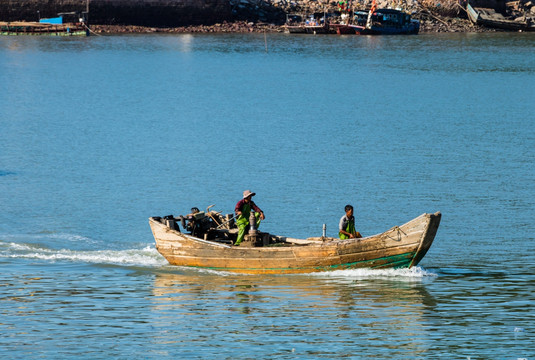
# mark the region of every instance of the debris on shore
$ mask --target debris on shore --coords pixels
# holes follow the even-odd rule
[[[140,33],[241,33],[281,33],[285,31],[284,27],[280,25],[258,22],[235,22],[229,23],[225,22],[220,24],[165,28],[136,26],[130,25],[91,25],[91,31],[97,34],[117,34]],[[468,19],[456,18],[446,18],[438,20],[424,15],[419,17],[420,21],[420,33],[441,33],[464,32],[494,32],[498,30],[472,24]]]
[[[341,11],[369,10],[373,4],[379,9],[393,9],[402,10],[410,14],[412,19],[419,20],[420,24],[419,33],[465,32],[494,32],[502,30],[475,24],[469,20],[467,13],[468,2],[482,8],[494,6],[496,11],[509,19],[527,22],[530,31],[535,28],[535,0],[496,1],[492,0],[201,0],[193,0],[195,6],[186,9],[182,0],[143,0],[135,1],[126,0],[118,7],[105,0],[93,0],[87,7],[86,14],[90,14],[90,26],[92,34],[159,33],[267,33],[285,32],[284,24],[290,14],[306,15],[333,14],[340,17]],[[67,9],[74,0],[65,0],[60,3],[56,0],[49,0],[46,8],[43,0],[35,0],[26,7],[14,2],[7,12],[0,6],[0,14],[8,21],[36,21],[34,8],[44,9],[41,14]],[[215,1],[214,6],[208,7],[204,6],[204,1]],[[1,5],[9,0],[0,0]],[[144,6],[150,1],[151,7]]]
[[[266,32],[271,33],[284,31],[283,26],[268,23],[256,22],[237,21],[235,22],[225,22],[212,25],[196,25],[177,27],[149,27],[130,25],[92,25],[91,28],[94,33],[101,34],[113,34],[136,33],[251,33]]]
[[[376,5],[380,8],[402,8],[409,13],[411,13],[413,18],[420,21],[420,33],[491,32],[503,31],[503,30],[477,25],[468,20],[466,9],[467,0],[445,0],[438,2],[434,0],[404,0],[402,5],[391,0],[378,0]],[[234,21],[225,21],[211,25],[196,25],[173,27],[153,27],[130,25],[91,25],[91,31],[97,34],[149,33],[269,33],[285,32],[284,26],[279,23],[257,20],[253,21],[245,20],[238,20]],[[331,12],[337,12],[339,1],[324,2],[315,0],[299,0],[295,1],[279,0],[266,0],[265,2],[287,13],[316,13],[324,11]],[[531,15],[535,19],[535,1],[529,0],[519,0],[506,3],[505,13],[514,17],[523,17],[529,20]],[[372,0],[363,0],[357,3],[359,7],[370,8]],[[255,2],[257,0],[241,0],[240,3]]]

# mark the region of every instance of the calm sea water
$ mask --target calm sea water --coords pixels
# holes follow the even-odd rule
[[[535,34],[430,34],[407,37],[360,37],[265,35],[151,35],[69,38],[1,37],[0,42],[0,307],[0,356],[13,359],[42,358],[352,359],[535,359],[535,259],[534,255],[535,161]],[[264,231],[296,237],[320,236],[323,222],[333,236],[346,203],[355,205],[358,230],[369,236],[428,212],[442,211],[443,219],[433,246],[418,267],[410,270],[356,270],[293,276],[248,276],[172,267],[156,252],[147,217],[186,214],[194,206],[231,213],[245,188],[256,192],[255,201],[265,211]]]

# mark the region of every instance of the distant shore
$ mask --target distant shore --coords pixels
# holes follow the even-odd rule
[[[212,25],[200,25],[168,28],[166,27],[147,27],[131,25],[90,25],[91,31],[98,35],[109,34],[124,34],[147,33],[264,33],[281,33],[285,31],[284,25],[279,25],[264,23],[242,22],[224,22],[224,23]],[[471,33],[494,32],[501,31],[497,29],[487,28],[472,24],[468,19],[454,18],[444,18],[439,20],[435,19],[420,19],[420,33],[449,33],[462,32]]]

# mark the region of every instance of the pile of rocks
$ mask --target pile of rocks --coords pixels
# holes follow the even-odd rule
[[[450,33],[455,32],[459,33],[474,32],[493,32],[497,30],[474,25],[469,19],[455,18],[442,18],[444,19],[430,17],[423,13],[421,13],[414,17],[420,20],[420,33]]]
[[[195,25],[179,27],[155,27],[104,25],[93,25],[92,30],[96,33],[241,33],[264,32],[284,32],[283,25],[286,13],[296,13],[307,14],[338,11],[338,1],[309,0],[230,0],[237,20],[218,23],[211,25]],[[492,32],[500,30],[478,26],[471,23],[467,18],[464,0],[421,0],[377,0],[377,8],[401,8],[412,14],[413,18],[420,20],[420,32]],[[518,0],[507,3],[507,11],[513,16],[526,16],[526,14],[535,13],[534,0]],[[355,0],[348,3],[356,9],[370,9],[373,0]]]
[[[529,20],[533,23],[535,23],[535,0],[519,0],[515,1],[511,1],[506,3],[506,13],[511,17],[516,20]]]
[[[400,8],[410,12],[415,12],[419,11],[423,8],[427,9],[431,9],[439,14],[456,15],[461,11],[459,4],[459,0],[376,0],[377,8]],[[270,4],[271,6],[281,8],[287,13],[297,12],[320,13],[324,11],[329,12],[334,12],[340,9],[339,0],[265,0],[265,2]],[[372,0],[341,0],[347,7],[358,10],[362,10],[371,8]],[[257,2],[260,0],[231,0],[234,1],[248,2],[249,1]]]
[[[113,25],[95,25],[91,26],[91,32],[98,34],[110,34],[133,33],[242,33],[265,32],[271,33],[278,32],[283,32],[284,28],[281,26],[269,23],[237,21],[238,22],[225,22],[212,25],[201,25],[178,27],[162,28],[137,26],[125,25],[127,26]]]
[[[372,5],[372,0],[230,0],[233,14],[239,19],[246,20],[279,23],[284,22],[286,14],[298,14],[305,15],[320,14],[324,12],[333,13],[340,10],[340,2],[344,2],[343,6],[357,10],[363,10],[370,9]],[[413,14],[414,18],[420,18],[425,21],[428,18],[436,18],[429,23],[434,24],[436,19],[441,17],[467,19],[466,12],[462,5],[465,0],[376,0],[377,8],[399,8]],[[466,28],[469,24],[460,23],[451,24],[456,29],[452,31],[458,31],[457,28]],[[438,28],[448,28],[447,24],[439,22]],[[435,28],[432,24],[428,26]]]

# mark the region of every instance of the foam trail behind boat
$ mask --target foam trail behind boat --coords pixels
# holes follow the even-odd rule
[[[40,245],[8,242],[0,242],[0,258],[21,258],[41,260],[53,262],[58,262],[62,261],[99,264],[107,264],[131,266],[135,266],[158,267],[167,265],[167,261],[159,254],[153,246],[147,245],[146,247],[138,249],[114,250],[96,250],[90,251],[86,250],[54,249],[45,248]]]

